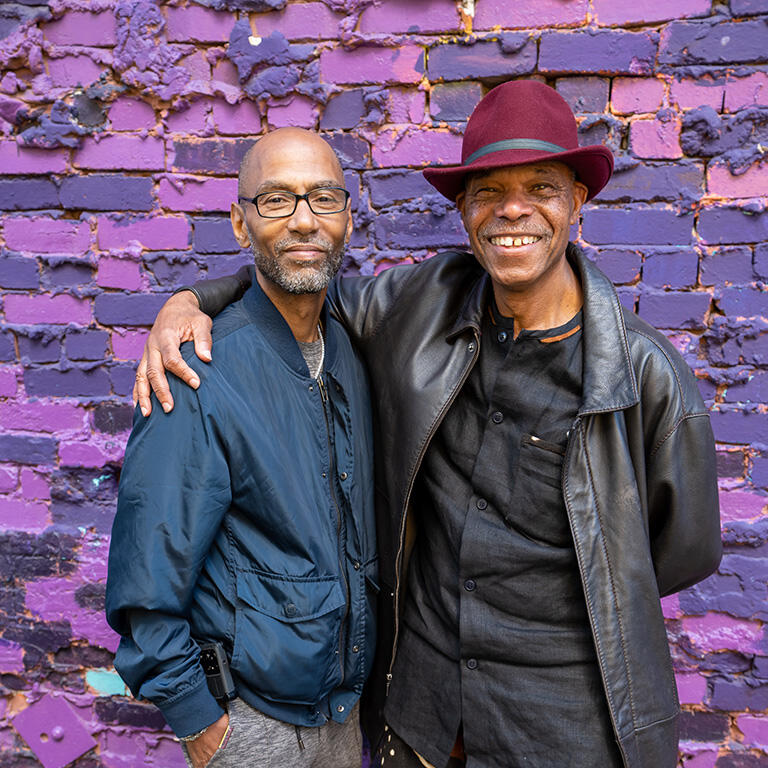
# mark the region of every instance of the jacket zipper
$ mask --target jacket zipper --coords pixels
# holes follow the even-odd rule
[[[578,552],[575,546],[575,538],[572,523],[572,510],[565,492],[565,483],[569,458],[573,450],[573,446],[576,440],[576,436],[581,430],[583,421],[581,417],[577,416],[569,431],[565,454],[563,460],[563,465],[561,481],[561,487],[563,499],[566,509],[577,558],[580,578],[585,594],[585,604],[589,615],[590,627],[594,642],[596,623],[590,603],[586,598],[586,591],[585,586],[587,581]],[[620,740],[615,714],[610,700],[607,700],[607,707],[618,747],[620,751],[624,765],[628,765],[625,749]],[[596,650],[596,656],[603,686],[607,690],[605,685],[606,677],[602,656]]]
[[[330,494],[336,514],[337,526],[337,554],[339,570],[344,582],[345,592],[345,609],[340,626],[338,648],[339,665],[342,683],[344,679],[344,657],[343,650],[345,628],[350,608],[350,589],[340,550],[341,542],[341,530],[342,524],[341,513],[334,486],[334,477],[336,468],[334,458],[333,447],[330,437],[330,422],[327,410],[329,399],[322,375],[318,375],[317,380],[321,396],[321,400],[326,427],[326,434],[330,464],[328,476]]]
[[[480,341],[478,331],[473,328],[474,342],[474,352],[473,356],[447,401],[445,402],[423,444],[410,478],[402,513],[402,519],[399,536],[399,543],[396,560],[397,568],[394,601],[394,616],[395,628],[389,668],[386,677],[385,696],[388,695],[392,680],[392,671],[394,667],[397,644],[399,636],[399,606],[401,579],[399,572],[402,566],[404,539],[407,511],[415,480],[428,447],[434,435],[448,410],[455,400],[476,362],[479,355]]]

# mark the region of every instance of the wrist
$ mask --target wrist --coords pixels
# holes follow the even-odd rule
[[[198,732],[181,737],[177,737],[180,742],[188,743],[194,741],[201,736],[207,732],[210,726],[206,726]]]
[[[193,306],[196,309],[200,309],[202,305],[201,297],[195,286],[181,286],[173,292],[172,297],[186,302]]]

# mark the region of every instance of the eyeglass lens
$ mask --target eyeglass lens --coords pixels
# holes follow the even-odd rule
[[[348,193],[344,189],[328,188],[323,188],[310,191],[304,195],[300,195],[282,190],[263,193],[257,196],[254,201],[261,216],[274,217],[289,216],[295,211],[299,200],[305,199],[314,214],[327,214],[341,212],[346,206]]]

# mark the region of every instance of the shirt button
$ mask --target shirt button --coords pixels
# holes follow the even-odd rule
[[[326,472],[322,472],[322,476],[323,478],[327,478],[327,474]]]
[[[359,651],[359,647],[358,645],[354,645],[352,648],[352,652],[354,653],[358,653]]]
[[[348,476],[349,475],[345,472],[341,472],[339,476],[342,481],[346,480]]]
[[[487,508],[488,504],[486,500],[482,498],[481,498],[477,500],[476,505],[479,510],[484,510]]]
[[[476,588],[476,582],[472,579],[468,579],[464,582],[464,586],[465,590],[470,591],[470,592],[475,590]]]
[[[338,713],[343,713],[345,708],[344,707],[343,705],[338,705],[336,708],[336,709]]]
[[[298,611],[297,607],[294,603],[289,603],[285,605],[284,612],[287,617],[293,617],[297,615]]]
[[[495,424],[499,424],[503,421],[503,417],[504,418],[502,413],[498,411],[497,411],[492,414],[492,420]]]
[[[359,570],[361,566],[360,562],[359,561],[355,561],[353,564],[353,566],[355,570]]]
[[[476,659],[472,658],[471,658],[466,661],[466,667],[471,670],[473,670],[477,668],[478,667],[478,663]]]
[[[315,391],[314,390],[314,386],[310,384],[308,387],[308,390],[311,392]]]
[[[503,343],[507,341],[508,335],[506,331],[499,331],[497,335],[497,338],[500,343]]]

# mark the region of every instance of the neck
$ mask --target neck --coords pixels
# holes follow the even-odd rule
[[[511,290],[495,282],[493,283],[494,297],[500,313],[515,320],[515,338],[521,330],[544,330],[557,327],[566,323],[579,311],[583,302],[583,294],[580,281],[567,259],[563,258],[558,267],[545,281],[530,289]]]
[[[317,293],[303,294],[290,294],[265,277],[257,268],[256,277],[259,285],[275,306],[289,326],[296,340],[304,342],[310,342],[318,340],[318,327],[321,313],[326,293],[326,288]]]

